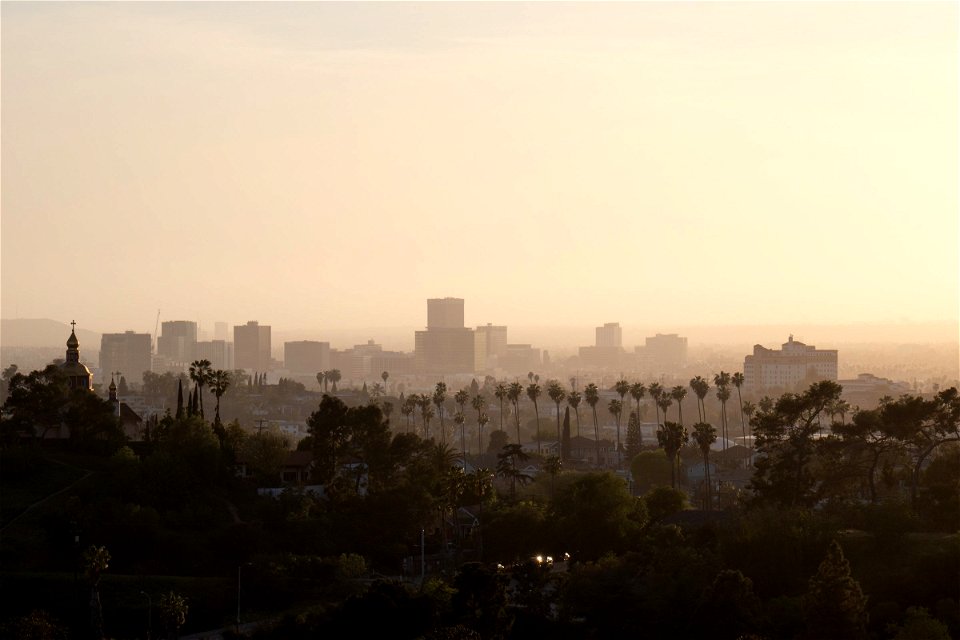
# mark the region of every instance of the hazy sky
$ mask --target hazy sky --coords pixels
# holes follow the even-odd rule
[[[468,324],[594,325],[609,321],[648,326],[752,323],[955,322],[958,316],[958,7],[946,3],[543,4],[51,4],[2,4],[2,316],[73,319],[94,330],[152,330],[157,307],[165,319],[259,321],[292,329],[426,324],[426,297],[464,296]]]

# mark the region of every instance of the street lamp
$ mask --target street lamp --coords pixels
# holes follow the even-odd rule
[[[241,621],[241,576],[242,568],[252,566],[252,563],[244,563],[238,566],[237,575],[237,605],[236,624],[239,632]]]
[[[140,594],[144,595],[148,600],[148,621],[146,639],[150,640],[151,636],[152,626],[152,599],[150,595],[141,589]]]

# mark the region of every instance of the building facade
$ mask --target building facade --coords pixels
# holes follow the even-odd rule
[[[198,332],[196,323],[189,321],[166,321],[161,324],[161,334],[157,340],[157,354],[166,358],[169,363],[189,363],[195,359],[195,350]]]
[[[428,329],[461,329],[465,327],[464,318],[464,299],[448,297],[444,298],[428,299]]]
[[[500,357],[506,355],[508,343],[507,326],[496,326],[489,323],[484,326],[477,326],[475,331],[479,334],[483,333],[486,337],[486,355]]]
[[[331,353],[329,342],[311,341],[290,341],[284,343],[284,367],[292,373],[304,374],[321,372],[330,369]]]
[[[234,344],[223,340],[214,340],[210,341],[201,341],[196,343],[195,348],[196,358],[209,360],[214,370],[221,369],[226,371],[230,371],[236,368],[235,365]]]
[[[415,332],[415,361],[418,372],[427,373],[473,373],[483,370],[486,366],[486,335],[467,328],[451,328],[441,329],[435,328]]]
[[[103,334],[101,339],[100,360],[100,378],[104,383],[108,380],[113,372],[119,372],[131,383],[142,384],[143,372],[152,370],[152,343],[150,334],[127,331],[123,333]]]
[[[595,342],[595,346],[603,348],[622,348],[622,329],[618,323],[606,323],[601,327],[595,329],[596,335]]]
[[[753,354],[745,357],[744,366],[744,383],[747,388],[790,388],[806,381],[815,380],[829,380],[836,381],[838,377],[838,350],[819,350],[814,346],[795,341],[791,335],[786,343],[783,343],[780,350],[768,349],[755,344]]]
[[[688,345],[687,337],[682,337],[677,334],[662,334],[658,333],[654,336],[646,338],[642,356],[653,369],[662,372],[671,372],[679,370],[686,365]]]
[[[241,369],[263,372],[271,369],[271,326],[261,325],[256,321],[249,321],[244,325],[234,326],[234,355],[236,368]]]

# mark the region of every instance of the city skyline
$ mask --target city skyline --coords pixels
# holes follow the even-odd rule
[[[4,81],[2,317],[74,317],[105,330],[150,330],[157,307],[170,319],[262,318],[276,326],[350,328],[388,316],[393,326],[420,327],[422,298],[452,294],[473,300],[469,324],[594,326],[610,319],[673,331],[686,326],[748,324],[958,323],[956,6],[951,4],[483,5],[240,5],[26,4],[4,6],[2,67]],[[56,275],[85,270],[84,279],[38,278],[37,263]]]

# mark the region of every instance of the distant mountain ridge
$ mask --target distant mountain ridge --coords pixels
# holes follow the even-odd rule
[[[71,331],[71,324],[50,319],[1,319],[0,324],[0,345],[7,347],[60,347],[64,348]],[[101,341],[101,334],[96,332],[77,327],[76,332],[80,345],[81,353],[86,349],[98,352]]]

